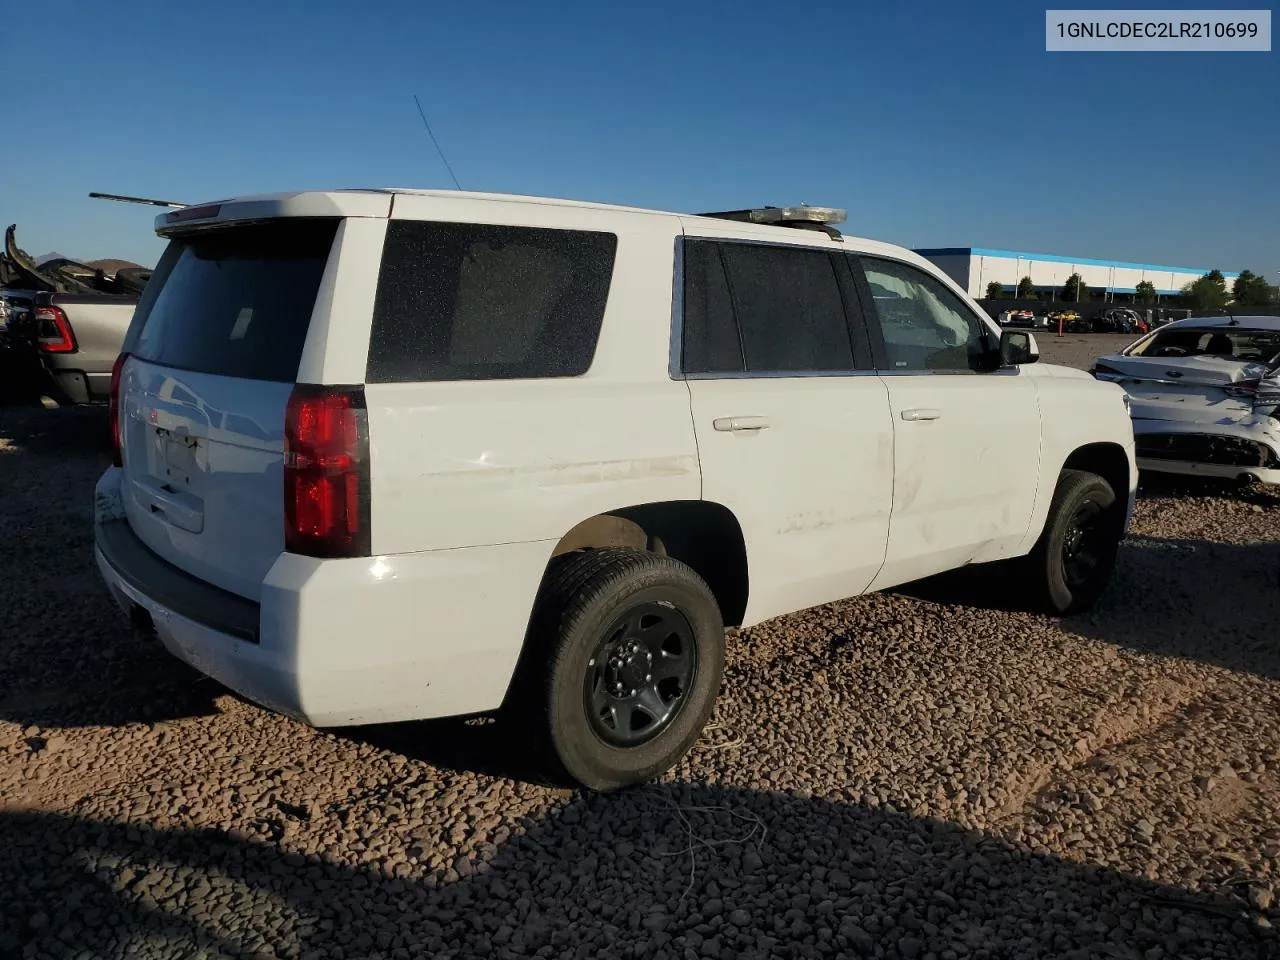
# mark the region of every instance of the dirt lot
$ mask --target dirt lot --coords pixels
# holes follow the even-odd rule
[[[349,957],[528,956],[698,958],[859,956],[948,959],[963,957],[1257,958],[1280,955],[1273,927],[1280,847],[1280,494],[1162,488],[1145,491],[1114,587],[1095,614],[1062,622],[985,604],[948,586],[851,600],[764,624],[731,639],[722,701],[712,726],[681,768],[660,783],[610,796],[585,796],[531,782],[517,728],[450,721],[320,733],[247,704],[130,635],[98,582],[90,551],[91,488],[105,461],[102,411],[0,410],[0,957]],[[1044,338],[1046,357],[1104,353],[1123,337]]]
[[[1053,331],[1034,331],[1043,362],[1072,366],[1086,370],[1097,357],[1117,352],[1136,340],[1138,335],[1122,334],[1065,334],[1059,338]]]

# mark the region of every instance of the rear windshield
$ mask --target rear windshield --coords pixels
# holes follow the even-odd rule
[[[1227,328],[1219,326],[1212,328],[1182,327],[1158,330],[1147,342],[1138,345],[1130,352],[1130,356],[1165,357],[1214,356],[1223,358],[1273,364],[1280,362],[1280,330],[1261,330],[1237,327]]]
[[[138,338],[130,351],[144,360],[188,370],[243,379],[291,382],[295,380],[319,285],[336,232],[338,220],[298,218],[215,230],[172,239],[138,307]]]
[[[388,226],[376,296],[367,370],[367,382],[563,377],[584,374],[593,360],[608,294],[617,241],[612,233],[519,227],[394,220]]]

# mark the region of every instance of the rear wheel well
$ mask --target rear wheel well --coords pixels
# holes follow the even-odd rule
[[[687,500],[643,504],[622,508],[588,518],[577,524],[560,539],[552,553],[552,558],[574,551],[610,547],[627,547],[666,555],[687,565],[700,575],[716,597],[726,626],[738,626],[743,622],[748,594],[748,575],[745,542],[738,520],[728,508],[710,501]]]
[[[1079,448],[1072,452],[1063,465],[1062,469],[1086,471],[1098,475],[1108,482],[1116,496],[1118,504],[1122,505],[1127,502],[1130,484],[1130,473],[1129,462],[1124,450],[1120,445],[1112,443],[1094,443]]]

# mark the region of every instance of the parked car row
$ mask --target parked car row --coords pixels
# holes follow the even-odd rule
[[[1191,315],[1187,309],[1157,308],[1139,310],[1125,307],[1107,307],[1089,315],[1082,315],[1077,308],[1045,306],[1042,310],[1013,307],[997,314],[997,323],[1002,327],[1049,330],[1056,330],[1060,327],[1066,333],[1119,333],[1142,334],[1177,319],[1183,319]]]

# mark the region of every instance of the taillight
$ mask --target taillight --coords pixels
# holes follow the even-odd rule
[[[1097,363],[1090,371],[1097,379],[1108,379],[1112,378],[1119,379],[1123,379],[1124,375],[1122,371],[1102,363]]]
[[[34,311],[39,349],[49,353],[64,353],[76,351],[76,345],[67,316],[61,308],[54,306],[38,306]]]
[[[295,385],[286,408],[284,460],[285,546],[289,552],[324,558],[366,556],[370,553],[368,427],[363,388],[302,385]]]
[[[111,373],[109,399],[109,414],[113,452],[113,462],[116,467],[122,466],[122,452],[119,396],[120,392],[122,371],[129,354],[122,352],[117,357],[113,364]]]

